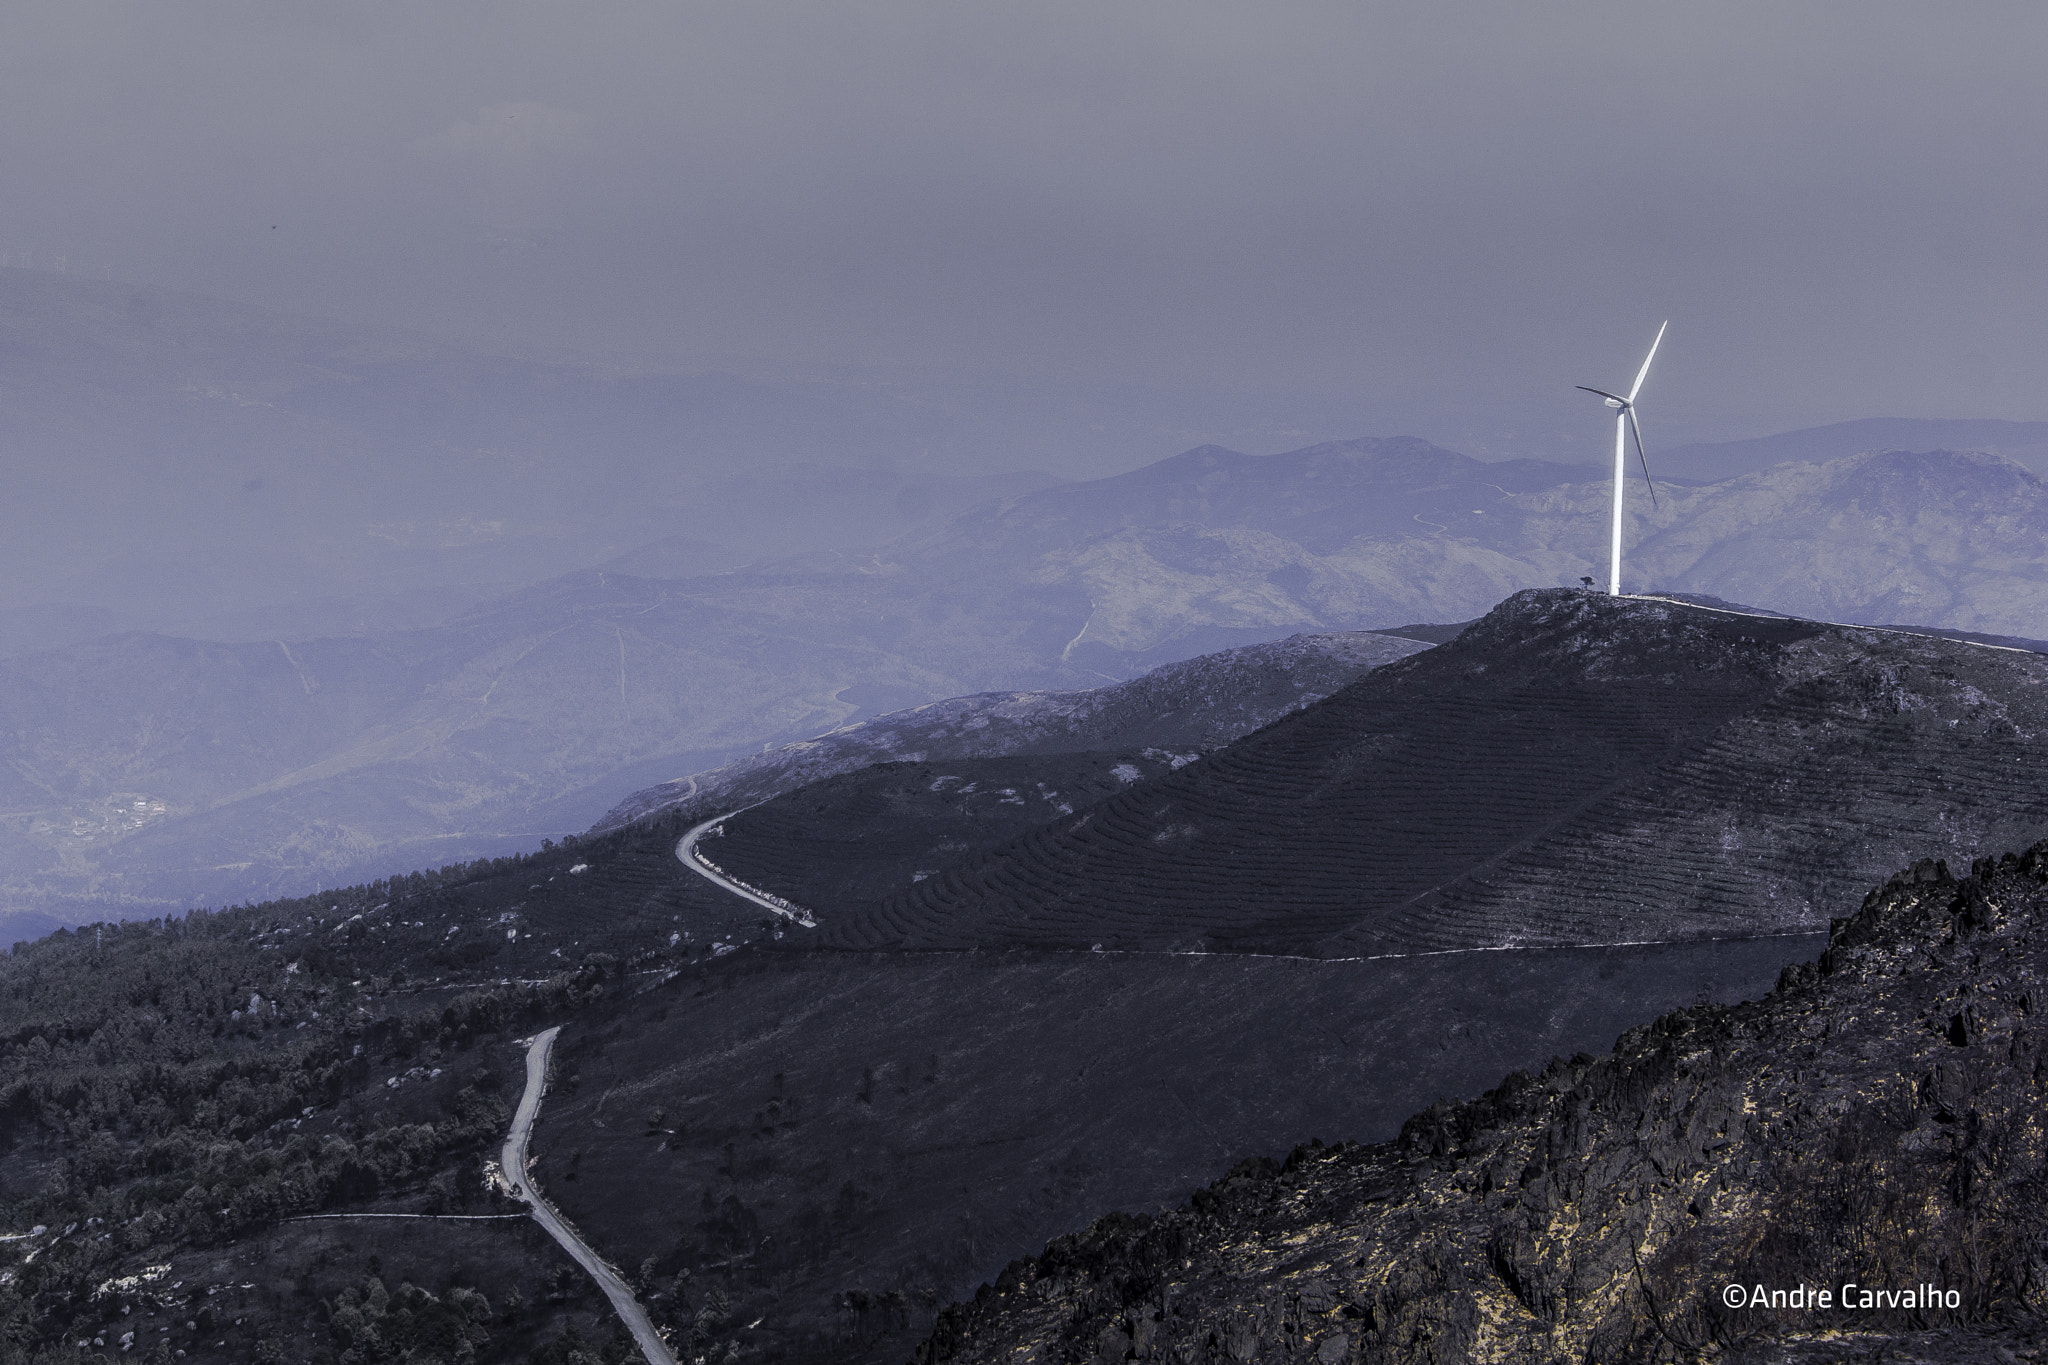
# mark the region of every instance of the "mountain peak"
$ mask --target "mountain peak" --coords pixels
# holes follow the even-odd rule
[[[1341,958],[1514,947],[1699,939],[1817,931],[1839,908],[1828,901],[1842,881],[1881,875],[1902,838],[1957,859],[2025,839],[2048,822],[2048,795],[2018,777],[2048,757],[2048,660],[1954,641],[1561,588],[1516,593],[1449,643],[1381,669],[1222,751],[1112,797],[1088,813],[957,863],[831,931],[850,943],[940,947],[1093,947],[1141,951],[1242,951]],[[1900,785],[1897,772],[1942,771],[1935,786]],[[1960,806],[1947,792],[1983,794]]]

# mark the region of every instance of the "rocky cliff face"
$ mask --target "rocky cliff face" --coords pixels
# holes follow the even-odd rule
[[[2048,1138],[2041,1121],[2048,1080],[2039,1010],[2048,981],[2048,841],[2022,854],[1982,860],[1960,881],[1930,859],[1871,893],[1855,916],[1836,921],[1819,964],[1788,969],[1773,993],[1753,1003],[1683,1009],[1624,1034],[1611,1056],[1558,1059],[1536,1075],[1517,1073],[1474,1102],[1438,1104],[1412,1118],[1394,1143],[1298,1148],[1285,1163],[1248,1161],[1182,1207],[1154,1218],[1113,1216],[1010,1267],[972,1302],[946,1311],[919,1362],[1397,1362],[1732,1359],[2012,1359],[2048,1300]]]

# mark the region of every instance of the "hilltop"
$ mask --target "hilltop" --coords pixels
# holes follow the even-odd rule
[[[829,900],[825,940],[845,946],[1096,948],[1142,951],[1254,951],[1344,957],[1482,947],[1660,941],[1822,930],[1835,887],[1880,876],[1902,842],[1963,862],[2048,827],[2048,793],[2031,776],[2048,757],[2048,658],[2022,651],[1672,603],[1555,589],[1518,594],[1447,643],[1373,672],[1225,749],[1163,771],[1062,816],[1026,775],[1004,780],[1035,825],[939,860],[930,848],[906,851],[893,893]],[[868,787],[848,776],[839,808],[824,787],[785,796],[726,820],[718,857],[745,880],[793,895],[821,896],[812,854],[858,813]],[[978,770],[948,762],[891,807],[904,827],[956,804]]]

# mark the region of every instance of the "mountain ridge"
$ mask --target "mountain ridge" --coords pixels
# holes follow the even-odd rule
[[[1657,453],[1657,469],[1692,479],[1712,482],[1793,460],[1828,460],[1875,450],[1943,448],[1981,450],[2009,456],[2028,466],[2036,474],[2048,475],[2048,422],[1961,419],[1866,418],[1733,441],[1687,443]]]
[[[1228,747],[949,867],[820,931],[845,946],[1049,946],[1157,951],[1228,950],[1355,956],[1529,943],[1599,943],[1812,929],[1816,889],[1881,865],[1891,840],[1908,836],[1962,858],[2048,822],[2048,796],[2024,780],[2048,724],[2048,661],[2028,653],[1569,590],[1520,593],[1447,644],[1386,667]],[[744,844],[772,806],[729,820],[725,838]],[[1940,796],[1920,791],[1902,773],[1942,772]],[[1244,917],[1245,904],[1271,904],[1257,930]],[[774,867],[774,844],[752,855],[755,868]]]

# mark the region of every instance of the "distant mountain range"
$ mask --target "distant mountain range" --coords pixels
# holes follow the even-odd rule
[[[1658,451],[1653,456],[1656,471],[1673,477],[1709,483],[1789,462],[1821,462],[1869,452],[1893,450],[1967,450],[2004,455],[2026,466],[2038,476],[2048,477],[2048,422],[2020,422],[1985,419],[1932,419],[1870,418],[1734,441],[1689,444]]]
[[[220,299],[42,271],[0,267],[0,431],[11,479],[0,512],[0,653],[51,647],[123,628],[232,640],[384,633],[441,622],[508,590],[637,554],[635,572],[700,573],[812,549],[866,545],[930,525],[985,498],[1054,484],[1011,448],[1000,463],[946,467],[963,415],[927,393],[831,375],[642,374],[490,355],[403,332],[290,315]],[[689,560],[645,550],[695,540]]]
[[[497,598],[442,626],[365,636],[224,645],[130,634],[14,659],[0,666],[0,882],[9,907],[52,913],[57,905],[135,910],[304,889],[388,869],[493,854],[591,824],[633,790],[907,706],[994,689],[1070,689],[1126,680],[1164,662],[1292,634],[1473,618],[1513,591],[1600,573],[1608,488],[1571,465],[1484,464],[1411,438],[1337,443],[1264,458],[1204,447],[1122,476],[1000,498],[875,551],[822,551],[752,568],[670,579],[584,571]],[[1917,623],[2005,635],[2035,634],[2048,606],[2048,494],[2030,472],[2000,457],[1934,452],[1797,464],[1631,502],[1630,586],[1709,593],[1821,619]],[[687,566],[699,549],[682,538],[637,567]]]

